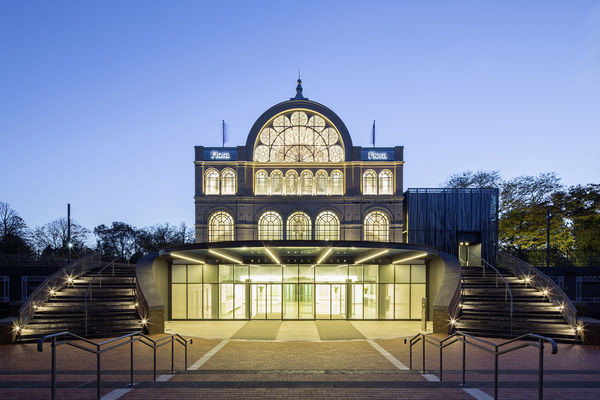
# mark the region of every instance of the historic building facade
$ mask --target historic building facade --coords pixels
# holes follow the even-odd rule
[[[444,200],[444,218],[430,218],[407,211],[405,196],[410,195],[418,209],[427,213],[430,196],[403,190],[403,147],[365,148],[354,146],[345,124],[332,110],[303,96],[299,80],[295,97],[269,108],[254,123],[243,146],[214,148],[195,147],[195,244],[177,246],[146,257],[138,265],[138,281],[148,305],[155,331],[161,331],[161,320],[248,319],[421,319],[425,300],[425,317],[434,321],[434,330],[444,331],[456,309],[460,277],[459,251],[468,237],[474,249],[495,249],[494,243],[472,243],[487,235],[476,232],[480,225],[459,224],[455,227],[468,227],[470,231],[439,235],[446,230],[444,219],[469,218],[471,208],[493,207],[493,203],[459,202],[460,214],[449,209],[454,203]],[[411,234],[408,219],[419,229]],[[406,243],[410,237],[422,240],[416,243]],[[478,214],[492,216],[487,210]]]

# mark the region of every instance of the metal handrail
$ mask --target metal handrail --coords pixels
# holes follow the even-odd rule
[[[158,348],[171,342],[171,374],[174,374],[174,345],[176,341],[185,347],[184,371],[187,371],[188,359],[188,345],[193,344],[192,339],[185,339],[181,335],[177,334],[168,335],[155,340],[138,331],[98,343],[78,335],[66,331],[58,333],[47,335],[39,339],[37,346],[39,352],[43,352],[43,344],[50,339],[52,352],[51,361],[51,399],[56,399],[56,348],[61,345],[68,345],[90,353],[96,354],[97,358],[96,363],[96,393],[97,399],[101,399],[100,385],[101,387],[101,354],[129,344],[130,346],[130,387],[134,386],[134,343],[138,341],[153,349],[153,380],[156,381],[156,352]],[[71,338],[63,341],[56,340],[63,337]],[[73,341],[73,339],[84,342],[85,345]]]
[[[85,324],[85,334],[87,337],[88,331],[88,294],[91,302],[91,299],[93,284],[97,277],[101,275],[107,267],[112,266],[112,275],[114,278],[114,263],[119,258],[115,258],[110,262],[99,270],[92,279],[88,285],[88,287],[84,296],[84,302]],[[100,278],[100,288],[102,281]]]
[[[544,342],[548,342],[552,348],[552,354],[558,353],[558,347],[555,341],[550,338],[531,333],[525,334],[498,344],[485,340],[460,332],[455,333],[443,339],[438,339],[427,334],[420,333],[409,339],[404,338],[404,344],[409,344],[409,369],[412,370],[412,349],[420,340],[422,343],[422,368],[421,373],[426,373],[426,358],[425,347],[426,343],[433,345],[439,349],[440,381],[443,381],[443,349],[457,342],[462,342],[462,387],[466,386],[466,344],[470,345],[494,355],[495,364],[494,371],[494,399],[498,398],[498,360],[499,356],[529,346],[539,348],[538,363],[538,399],[543,399]],[[505,346],[523,340],[530,340],[525,343],[520,343],[507,349],[500,349]]]
[[[554,303],[558,305],[559,310],[574,330],[576,335],[578,335],[578,330],[577,311],[569,298],[559,286],[551,279],[537,268],[516,257],[503,252],[498,252],[497,258],[499,266],[506,269],[516,276],[524,279],[526,284],[530,284],[533,287],[543,292],[545,297],[549,299]]]
[[[134,306],[136,310],[142,321],[142,325],[146,325],[148,321],[148,316],[149,312],[147,303],[138,285],[136,276],[134,276],[131,281],[132,289],[132,295],[135,301]]]
[[[476,255],[472,253],[469,254],[479,258],[482,263],[483,273],[483,277],[485,277],[486,271],[486,267],[492,268],[496,274],[496,288],[498,288],[498,278],[501,278],[505,285],[505,302],[508,302],[508,297],[510,297],[510,333],[512,336],[513,330],[513,317],[514,305],[512,292],[509,284],[502,274],[501,274],[499,270],[482,257]]]
[[[15,333],[20,334],[31,320],[37,309],[45,303],[57,292],[88,271],[98,267],[101,263],[101,257],[100,252],[95,252],[64,267],[49,277],[38,286],[21,307],[19,311],[18,325],[15,328]]]

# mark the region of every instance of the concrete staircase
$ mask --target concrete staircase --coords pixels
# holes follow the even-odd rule
[[[484,277],[482,267],[463,267],[462,272],[465,286],[460,317],[455,326],[457,330],[477,336],[490,337],[502,337],[511,338],[527,333],[533,333],[552,338],[556,340],[571,342],[576,338],[575,331],[567,322],[560,311],[558,305],[552,303],[544,296],[543,292],[525,283],[523,279],[514,276],[508,271],[504,269],[498,269],[508,283],[513,297],[512,328],[510,314],[510,295],[507,303],[505,299],[506,286],[500,277],[496,286],[496,275],[494,271],[488,268]]]
[[[85,296],[90,283],[94,278],[101,268],[91,270],[74,280],[49,298],[47,302],[37,308],[31,322],[20,331],[20,342],[36,340],[48,334],[66,331],[91,338],[118,336],[135,331],[142,330],[141,320],[136,310],[134,294],[132,288],[132,279],[135,275],[135,265],[120,264],[114,263],[114,270],[110,265],[94,280],[91,294],[87,300],[88,310],[87,327],[86,331]]]

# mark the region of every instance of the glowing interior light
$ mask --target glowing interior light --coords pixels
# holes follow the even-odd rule
[[[180,254],[171,253],[171,256],[177,258],[189,261],[195,262],[201,264],[205,264],[205,261],[185,256],[179,255]]]
[[[267,248],[265,248],[265,250],[273,261],[277,264],[280,264],[280,260],[278,258],[272,251]]]
[[[358,260],[353,263],[355,264],[359,264],[376,257],[386,253],[389,252],[389,249],[386,249],[381,251],[370,255]]]
[[[420,258],[427,256],[427,253],[424,253],[422,254],[410,257],[405,258],[398,260],[393,261],[392,264],[395,264],[415,259]]]
[[[226,255],[215,250],[209,249],[209,253],[211,253],[228,260],[239,264],[242,264],[242,261],[230,256]]]
[[[317,264],[321,264],[332,251],[334,249],[330,248],[317,260]]]

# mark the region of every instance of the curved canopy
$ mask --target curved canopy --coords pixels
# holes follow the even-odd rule
[[[307,109],[296,109],[284,111],[276,115],[265,124],[257,135],[254,147],[253,160],[260,162],[315,162],[319,163],[336,162],[341,162],[345,160],[344,142],[340,133],[334,125],[324,116],[314,111]]]

